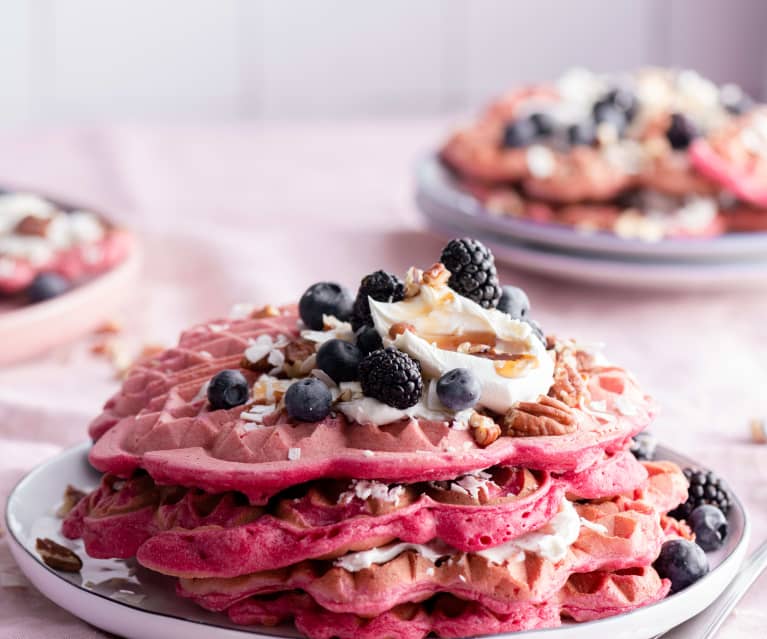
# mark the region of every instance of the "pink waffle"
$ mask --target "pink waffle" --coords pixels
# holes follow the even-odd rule
[[[292,309],[285,309],[279,318],[223,320],[195,327],[183,334],[178,346],[135,368],[89,429],[96,441],[88,459],[97,469],[125,477],[142,467],[160,484],[197,487],[209,492],[241,491],[255,504],[264,503],[273,495],[290,486],[325,477],[369,479],[408,483],[452,478],[463,473],[499,465],[563,472],[583,470],[600,460],[604,454],[620,451],[630,437],[650,423],[654,406],[625,371],[616,367],[589,369],[587,385],[592,401],[605,402],[605,411],[573,410],[577,427],[574,433],[558,436],[502,437],[484,449],[477,445],[470,431],[453,429],[448,422],[407,420],[383,426],[351,423],[342,414],[333,414],[318,424],[291,422],[284,414],[275,414],[267,426],[246,432],[242,406],[229,411],[210,411],[200,389],[217,371],[238,366],[249,339],[265,333],[295,336],[297,317]],[[287,459],[290,449],[300,449],[300,459]]]
[[[625,451],[579,473],[556,476],[544,472],[524,473],[511,469],[495,469],[493,487],[474,496],[428,484],[401,487],[396,504],[372,498],[355,498],[339,504],[339,496],[349,487],[346,481],[307,487],[302,495],[280,500],[266,513],[263,508],[240,504],[235,494],[207,495],[196,490],[156,487],[147,475],[124,481],[106,475],[100,487],[79,503],[64,522],[63,531],[69,538],[83,538],[89,556],[127,558],[136,555],[144,566],[169,575],[191,577],[227,577],[283,567],[308,558],[338,556],[352,549],[367,549],[393,539],[414,543],[425,543],[437,538],[466,553],[498,545],[545,524],[555,513],[565,493],[574,499],[593,499],[634,493],[645,485],[647,470]],[[667,486],[669,495],[679,495],[680,486]]]

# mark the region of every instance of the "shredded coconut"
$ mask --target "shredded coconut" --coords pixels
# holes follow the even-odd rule
[[[301,449],[299,448],[293,447],[288,449],[288,459],[291,461],[295,461],[300,459],[301,455]]]
[[[348,504],[355,498],[365,501],[369,498],[394,504],[396,507],[405,491],[404,486],[398,485],[390,486],[384,483],[373,480],[353,480],[348,490],[341,494],[338,501],[339,504]]]

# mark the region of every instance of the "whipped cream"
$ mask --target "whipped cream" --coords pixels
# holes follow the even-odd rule
[[[369,299],[373,322],[385,345],[392,345],[408,354],[420,363],[425,376],[435,379],[450,370],[461,367],[471,370],[480,381],[482,392],[479,403],[499,413],[505,412],[518,401],[534,401],[541,395],[547,393],[553,382],[554,362],[528,324],[511,318],[497,309],[486,309],[469,299],[459,295],[446,286],[437,287],[422,286],[417,296],[396,303],[385,303]],[[493,348],[497,354],[493,358],[458,350],[465,344],[486,345]],[[402,323],[409,325],[414,330],[407,330],[392,339],[389,332],[393,325]]]
[[[442,542],[431,542],[427,544],[397,543],[364,551],[349,553],[336,560],[335,565],[351,572],[357,572],[368,568],[374,564],[378,565],[386,563],[408,550],[413,550],[423,557],[432,562],[436,562],[439,558],[451,554]]]
[[[495,564],[502,564],[508,561],[518,561],[523,560],[526,552],[534,553],[545,559],[555,563],[564,559],[570,546],[576,541],[580,533],[581,519],[570,501],[566,499],[562,501],[559,511],[542,529],[528,533],[504,544],[476,552],[476,554],[485,558]]]

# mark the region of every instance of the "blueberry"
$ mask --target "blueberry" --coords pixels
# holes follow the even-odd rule
[[[730,113],[734,115],[741,115],[753,109],[755,105],[755,101],[737,85],[731,84],[727,84],[722,87],[720,91],[720,101],[723,107]]]
[[[237,370],[229,369],[218,372],[211,380],[208,386],[207,394],[210,404],[213,409],[229,409],[243,404],[247,402],[249,395],[249,385],[244,375]]]
[[[502,294],[497,309],[509,315],[514,319],[521,319],[525,317],[530,309],[530,303],[527,295],[522,289],[514,286],[502,286]]]
[[[728,523],[726,517],[719,508],[711,505],[702,505],[694,509],[687,520],[689,524],[696,536],[696,542],[704,551],[708,552],[716,550],[722,546],[728,534]]]
[[[333,282],[319,282],[309,287],[302,296],[299,302],[299,313],[304,324],[313,330],[323,330],[323,315],[332,315],[342,321],[348,321],[351,316],[354,301],[350,293],[345,287]]]
[[[596,140],[596,127],[593,122],[589,120],[570,125],[567,130],[567,136],[570,144],[575,146],[580,145],[590,146],[594,144]]]
[[[708,573],[709,565],[705,552],[698,544],[682,539],[674,539],[664,543],[659,556],[653,565],[660,576],[671,580],[671,594],[680,591],[694,583]]]
[[[673,149],[678,150],[683,150],[687,148],[696,137],[699,137],[700,133],[694,122],[682,113],[673,113],[671,117],[671,123],[666,133],[667,138]]]
[[[26,290],[26,296],[29,302],[34,303],[40,302],[54,298],[68,291],[71,287],[70,282],[60,275],[56,273],[40,273],[35,277]]]
[[[624,111],[611,102],[601,101],[594,104],[593,109],[593,115],[594,119],[597,124],[605,124],[612,125],[619,136],[623,133],[628,123],[627,117]]]
[[[354,344],[340,339],[331,339],[322,344],[317,353],[317,367],[325,372],[337,383],[357,380],[359,363],[362,356],[360,349]]]
[[[544,137],[551,135],[556,128],[556,121],[551,115],[545,112],[537,112],[530,115],[529,119],[535,128],[537,136]]]
[[[436,390],[439,398],[443,405],[452,410],[458,411],[473,407],[479,400],[481,393],[481,385],[475,374],[465,368],[457,368],[447,372],[438,380]]]
[[[373,326],[365,325],[356,330],[355,336],[357,345],[361,352],[366,355],[376,350],[383,348],[383,344],[380,335]]]
[[[293,383],[288,389],[284,397],[286,409],[291,418],[307,422],[316,422],[322,420],[329,414],[332,402],[331,392],[323,382],[315,378],[305,378]]]
[[[635,94],[629,89],[625,87],[616,87],[608,92],[604,97],[602,101],[611,103],[625,114],[627,122],[632,121],[636,115],[639,107],[639,102]]]
[[[630,446],[630,451],[638,461],[653,461],[658,442],[656,437],[647,432],[640,432],[632,438]]]
[[[506,148],[518,148],[527,146],[533,142],[538,132],[536,124],[530,118],[522,118],[508,123],[504,131],[502,146]]]

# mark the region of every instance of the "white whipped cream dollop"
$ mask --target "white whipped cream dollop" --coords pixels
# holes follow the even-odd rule
[[[570,501],[565,499],[562,503],[559,512],[541,530],[530,532],[504,544],[475,552],[495,564],[502,564],[509,560],[518,561],[524,559],[524,553],[529,552],[555,563],[565,558],[568,550],[577,539],[580,533],[581,519]]]
[[[368,568],[374,564],[378,565],[386,563],[408,550],[413,550],[423,557],[432,562],[436,562],[439,558],[450,554],[450,550],[440,542],[431,542],[427,544],[397,543],[364,551],[349,553],[336,560],[335,565],[351,572],[357,572]]]
[[[392,345],[408,354],[420,363],[425,376],[434,379],[455,368],[466,368],[472,371],[480,381],[482,391],[479,404],[500,413],[504,412],[520,401],[535,401],[541,395],[547,393],[553,382],[554,361],[527,323],[515,320],[497,309],[487,309],[447,287],[422,286],[419,295],[399,302],[385,303],[370,299],[370,308],[375,327],[386,345]],[[461,345],[466,343],[480,347],[484,345],[493,348],[495,354],[461,352]],[[412,328],[390,338],[390,329],[396,324],[406,324]]]

